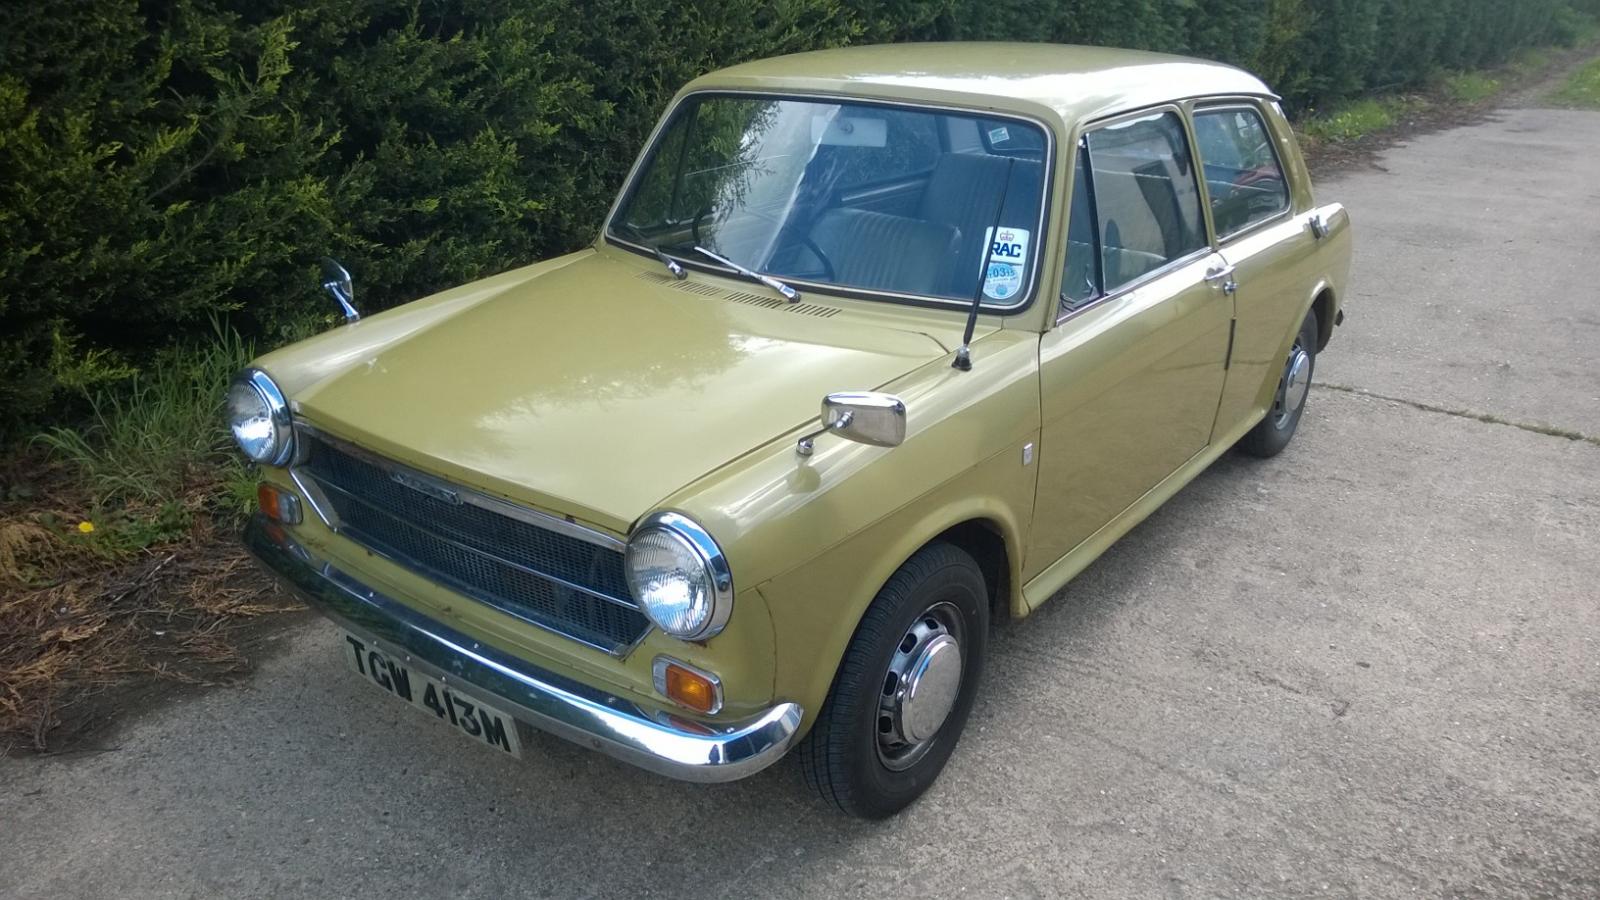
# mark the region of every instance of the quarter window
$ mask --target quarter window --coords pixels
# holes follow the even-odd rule
[[[1166,111],[1128,120],[1090,132],[1087,137],[1103,289],[1109,293],[1207,245],[1195,172],[1182,122],[1176,112]]]
[[[1095,230],[1091,190],[1087,176],[1087,152],[1080,147],[1074,172],[1068,233],[1068,245],[1061,299],[1062,313],[1076,310],[1099,294],[1099,275],[1096,260]]]
[[[1195,132],[1208,190],[1215,229],[1219,237],[1225,237],[1282,212],[1289,207],[1289,196],[1283,173],[1273,149],[1270,134],[1257,110],[1245,107],[1197,111],[1194,117]]]

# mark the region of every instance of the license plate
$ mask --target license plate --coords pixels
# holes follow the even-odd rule
[[[343,655],[348,666],[366,680],[391,695],[443,721],[471,739],[517,758],[521,758],[521,747],[514,721],[509,715],[436,679],[405,665],[403,661],[355,636],[345,635]]]

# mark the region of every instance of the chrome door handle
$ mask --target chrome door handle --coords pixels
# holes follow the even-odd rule
[[[1234,277],[1236,266],[1232,264],[1224,264],[1211,267],[1206,273],[1204,277],[1207,282],[1214,284],[1221,282],[1221,287],[1224,293],[1231,295],[1237,291],[1238,284]]]

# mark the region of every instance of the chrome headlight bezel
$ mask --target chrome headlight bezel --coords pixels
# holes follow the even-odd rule
[[[235,377],[229,388],[227,407],[228,425],[238,447],[246,457],[256,464],[278,466],[286,465],[293,457],[295,443],[291,417],[287,401],[281,390],[266,372],[255,368],[248,368]],[[238,390],[246,390],[253,394],[260,405],[260,410],[270,427],[272,440],[266,452],[253,454],[238,432],[241,421],[232,414],[231,396]]]
[[[684,641],[704,641],[721,632],[729,619],[733,604],[733,579],[726,557],[719,546],[707,531],[691,518],[677,512],[663,511],[647,516],[633,532],[624,553],[624,570],[633,598],[646,617],[665,634]],[[686,559],[693,559],[703,574],[710,603],[707,613],[690,628],[671,629],[658,618],[636,576],[634,550],[639,540],[648,535],[660,535],[680,546]]]

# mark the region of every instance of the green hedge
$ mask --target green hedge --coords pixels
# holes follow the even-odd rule
[[[1373,88],[1415,83],[1436,70],[1496,62],[1519,46],[1569,38],[1600,6],[1600,0],[936,0],[778,0],[741,4],[709,0],[321,0],[307,8],[280,0],[56,0],[3,5],[0,20],[0,429],[59,413],[76,388],[120,375],[162,346],[205,331],[219,311],[248,333],[273,341],[299,333],[331,310],[314,286],[316,259],[331,252],[357,272],[359,304],[369,311],[585,243],[668,95],[695,74],[745,59],[850,43],[940,39],[1002,39],[1097,43],[1180,51],[1237,62],[1261,73],[1298,107]]]

